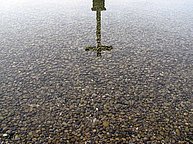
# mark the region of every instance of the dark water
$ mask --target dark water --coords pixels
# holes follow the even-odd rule
[[[102,11],[96,20],[96,13],[91,0],[55,0],[42,1],[22,0],[11,0],[1,1],[0,6],[0,143],[108,143],[193,143],[193,0],[106,0],[105,8],[100,6],[100,0],[96,0],[95,7]],[[89,52],[84,50],[91,46]],[[108,46],[113,49],[108,50]],[[97,51],[101,53],[97,55]]]

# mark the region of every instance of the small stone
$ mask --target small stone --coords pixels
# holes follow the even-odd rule
[[[168,122],[171,121],[167,118],[165,119],[167,123]]]
[[[162,140],[164,138],[160,135],[158,135],[156,139],[158,140]]]
[[[176,135],[180,136],[180,132],[179,129],[176,129]]]
[[[108,121],[104,121],[103,124],[104,127],[109,127],[109,123],[110,124]]]
[[[164,72],[162,72],[161,71],[160,76],[164,76]]]
[[[4,117],[0,115],[0,120],[3,120],[4,118]]]
[[[95,123],[97,119],[95,117],[93,120],[93,125]]]
[[[28,135],[31,136],[34,134],[31,132],[30,131]]]
[[[185,127],[185,131],[188,132],[189,132],[189,128],[187,127]]]
[[[126,141],[126,138],[122,138],[123,141]]]
[[[19,135],[15,135],[15,140],[19,140],[20,139]]]
[[[63,126],[66,126],[69,125],[65,122],[62,123]]]
[[[32,141],[35,142],[37,141],[37,138],[33,138]]]
[[[40,133],[42,131],[40,130],[36,130],[36,133]]]
[[[189,113],[184,113],[184,116],[187,116],[188,114]]]
[[[2,137],[8,137],[8,134],[6,133],[2,135],[4,136]]]

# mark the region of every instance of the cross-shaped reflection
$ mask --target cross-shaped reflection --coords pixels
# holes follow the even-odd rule
[[[87,48],[84,50],[89,51],[95,51],[97,52],[97,56],[101,56],[101,52],[104,51],[109,51],[113,49],[113,47],[111,46],[106,46],[101,44],[101,11],[105,11],[106,10],[105,5],[105,0],[93,0],[93,8],[91,8],[92,11],[96,11],[96,19],[97,23],[96,28],[96,46],[85,47]]]

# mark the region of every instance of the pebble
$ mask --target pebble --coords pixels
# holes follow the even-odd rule
[[[109,121],[103,121],[103,126],[105,127],[109,127],[109,123],[110,125]]]
[[[15,136],[15,140],[20,140],[20,137],[17,133]]]
[[[3,133],[3,137],[8,137],[9,135],[5,133],[4,135]]]

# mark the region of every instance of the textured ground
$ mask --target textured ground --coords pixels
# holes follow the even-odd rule
[[[1,3],[0,10],[0,143],[18,144],[29,143],[65,143],[127,143],[161,143],[166,144],[175,143],[189,144],[193,143],[193,14],[193,2],[189,0],[133,0],[107,1],[107,11],[103,13],[103,43],[115,47],[112,51],[103,53],[102,58],[97,58],[95,53],[84,51],[84,47],[95,44],[95,13],[91,11],[91,1],[86,0],[83,4],[81,0],[66,1],[48,1],[36,2],[22,0],[17,2],[10,0]]]

